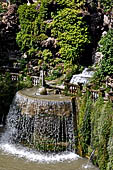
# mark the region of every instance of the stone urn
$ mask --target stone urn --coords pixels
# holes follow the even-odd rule
[[[47,95],[47,91],[45,87],[41,87],[38,89],[38,93],[41,95]]]

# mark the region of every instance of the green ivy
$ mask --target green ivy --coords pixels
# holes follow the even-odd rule
[[[113,5],[113,1],[111,0],[100,0],[100,4],[102,5],[105,11],[108,11],[112,9]],[[98,1],[99,1],[99,0],[98,0]]]
[[[92,101],[90,97],[88,90],[87,93],[82,98],[80,101],[79,118],[79,123],[78,121],[79,125],[78,127],[79,131],[79,141],[82,148],[82,156],[87,155],[88,153],[88,146],[90,146],[91,134],[91,117],[92,105]]]
[[[34,50],[35,53],[36,46],[38,39],[37,35],[35,33],[35,29],[34,31],[35,25],[35,20],[38,15],[38,10],[37,12],[36,7],[35,5],[31,5],[29,6],[26,4],[22,5],[20,5],[18,9],[19,17],[20,24],[21,28],[21,30],[17,35],[16,39],[19,46],[23,52],[30,51],[27,53],[31,54],[29,53]]]
[[[64,63],[70,62],[70,65],[78,64],[79,63],[79,59],[82,53],[85,49],[86,44],[90,43],[89,37],[88,34],[88,27],[87,27],[85,22],[83,22],[82,17],[80,14],[80,11],[73,8],[65,8],[60,11],[58,11],[57,15],[53,18],[53,22],[51,24],[51,28],[52,28],[51,32],[53,37],[57,38],[59,47],[59,52],[61,56],[62,61],[64,61]]]
[[[32,56],[34,55],[40,58],[37,54],[38,54],[38,50],[39,51],[45,55],[45,50],[47,51],[49,50],[51,54],[47,57],[46,61],[50,63],[50,65],[54,65],[60,63],[60,62],[64,64],[64,69],[65,71],[69,69],[69,67],[75,68],[76,71],[79,67],[78,68],[80,58],[84,51],[87,44],[90,43],[88,32],[88,28],[86,24],[83,20],[83,18],[81,13],[80,6],[86,1],[77,1],[75,4],[75,1],[67,0],[61,0],[63,1],[55,0],[54,2],[51,0],[41,0],[43,1],[38,0],[37,3],[29,6],[25,5],[27,4],[21,5],[20,4],[18,11],[21,30],[20,31],[17,35],[16,39],[19,46],[23,52],[27,52],[28,56]],[[53,37],[58,40],[57,46],[55,50],[51,49],[53,48],[48,49],[44,49],[44,47],[42,47],[42,41],[47,39],[49,37]],[[49,23],[48,20],[49,20],[53,21]]]
[[[95,104],[94,104],[92,112],[92,117],[91,121],[92,127],[92,131],[91,138],[92,142],[91,144],[95,150],[95,154],[94,163],[99,165],[100,170],[106,170],[108,165],[109,168],[111,165],[111,158],[113,155],[111,151],[109,149],[110,149],[109,142],[111,145],[111,138],[112,134],[111,130],[112,122],[112,104],[108,102],[104,103],[104,102],[100,97]],[[110,168],[107,169],[111,170]],[[109,150],[109,152],[107,151]]]
[[[98,66],[98,70],[95,74],[95,76],[98,80],[99,78],[99,81],[104,80],[107,75],[112,76],[113,72],[113,29],[110,29],[107,34],[108,35],[106,35],[103,37],[101,39],[99,43],[100,46],[99,51],[102,52],[103,56],[101,63],[100,61],[100,66]]]

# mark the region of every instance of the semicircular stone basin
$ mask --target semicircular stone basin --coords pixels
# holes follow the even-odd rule
[[[49,95],[36,95],[36,89],[34,88],[35,89],[31,88],[33,89],[28,89],[22,90],[18,92],[17,91],[16,99],[18,102],[18,104],[21,108],[21,113],[24,114],[34,115],[37,114],[47,114],[63,116],[63,115],[68,116],[69,116],[72,111],[72,104],[71,97],[66,96],[62,95],[53,95],[55,94]]]
[[[74,148],[74,121],[73,104],[71,97],[60,95],[53,95],[55,94],[49,95],[36,95],[36,88],[32,88],[30,89],[26,89],[18,91],[16,94],[12,104],[10,108],[9,115],[10,119],[8,119],[9,121],[9,126],[13,127],[13,133],[12,135],[13,141],[19,142],[23,144],[34,148],[40,151],[53,152],[64,151],[68,151],[66,150],[72,151]]]

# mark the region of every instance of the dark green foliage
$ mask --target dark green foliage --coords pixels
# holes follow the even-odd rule
[[[10,0],[11,4],[15,4],[19,5],[25,3],[27,3],[27,0]]]
[[[12,102],[14,96],[16,92],[17,91],[21,89],[26,87],[30,87],[32,86],[31,79],[32,78],[27,77],[25,81],[23,81],[23,77],[21,76],[19,77],[19,81],[17,82],[13,82],[11,79],[11,75],[8,73],[7,73],[3,76],[4,75],[0,75],[0,122],[2,117],[4,114],[4,119],[8,113],[10,105]],[[4,121],[3,123],[5,123],[5,118]]]
[[[8,113],[9,107],[15,94],[16,90],[15,84],[12,83],[11,80],[9,73],[6,73],[4,77],[1,75],[0,76],[0,118],[4,115],[5,118],[7,114]]]
[[[88,91],[81,101],[80,105],[79,120],[79,138],[82,149],[82,154],[83,156],[87,154],[88,154],[88,146],[90,146],[91,134],[91,116],[92,104],[92,100],[89,95],[89,93]]]
[[[111,118],[112,123],[110,129],[109,142],[108,140],[107,151],[109,156],[109,160],[107,164],[107,170],[112,170],[113,166],[113,114]]]
[[[53,70],[52,69],[52,73],[45,79],[50,80],[54,80],[58,78],[62,75],[62,68],[63,67],[59,66]]]
[[[87,26],[86,26],[85,22],[82,21],[82,17],[79,10],[68,8],[64,8],[63,10],[59,11],[58,12],[57,16],[55,16],[52,23],[51,22],[52,30],[52,36],[53,36],[58,39],[58,44],[60,47],[59,52],[61,56],[62,62],[63,60],[66,65],[74,65],[74,64],[78,65],[80,56],[85,48],[85,45],[89,43],[88,30]]]
[[[102,5],[105,11],[110,11],[112,9],[113,5],[113,1],[111,0],[100,0],[100,1],[101,7]],[[99,0],[98,0],[98,1],[99,1]]]
[[[108,149],[110,146],[109,147],[109,142],[111,142],[111,138],[112,134],[111,130],[113,117],[112,112],[113,114],[112,105],[112,104],[108,102],[106,103],[103,102],[102,99],[98,99],[98,101],[94,104],[94,108],[92,112],[92,144],[95,150],[95,158],[94,162],[97,163],[100,169],[101,170],[106,170],[109,163],[109,168],[112,165],[111,160],[110,160],[113,155],[113,153],[109,151],[109,153],[108,154]],[[110,168],[107,169],[110,170]]]
[[[78,125],[79,131],[79,135],[78,133],[79,139],[79,145],[81,145],[82,153],[83,157],[84,155],[88,155],[90,156],[92,151],[95,150],[94,156],[93,159],[93,163],[96,165],[98,165],[100,170],[112,170],[113,164],[113,139],[113,105],[109,101],[105,103],[104,102],[102,98],[100,98],[94,103],[91,102],[90,95],[87,99],[86,94],[80,102],[81,103],[79,107],[80,107],[79,114],[79,127]]]
[[[19,90],[20,90],[24,88],[28,88],[32,87],[32,83],[31,78],[30,76],[26,76],[24,81],[23,78],[24,78],[21,74],[19,77],[19,81],[18,79],[16,86],[18,91]]]
[[[98,80],[99,78],[99,81],[104,80],[107,75],[112,76],[113,72],[113,29],[112,29],[108,31],[107,35],[106,35],[103,37],[102,38],[99,43],[100,44],[100,48],[99,49],[101,53],[102,51],[103,57],[101,63],[100,61],[100,66],[97,67],[99,67],[97,73],[96,71],[95,76]]]

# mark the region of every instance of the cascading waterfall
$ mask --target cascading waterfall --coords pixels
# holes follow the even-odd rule
[[[90,80],[94,73],[94,71],[90,69],[86,68],[85,68],[81,74],[79,74],[73,75],[72,79],[70,81],[71,84],[76,84],[77,86],[78,83],[87,84]]]
[[[15,155],[16,153],[18,155],[21,151],[20,146],[28,146],[25,148],[35,149],[35,155],[37,151],[38,152],[39,152],[37,157],[34,157],[40,161],[39,157],[40,153],[54,153],[54,154],[63,152],[63,154],[65,150],[65,157],[62,155],[60,159],[67,159],[66,154],[67,154],[69,159],[75,159],[78,157],[76,154],[72,154],[71,157],[67,153],[69,152],[74,150],[74,127],[73,123],[74,121],[72,101],[69,97],[63,97],[58,95],[44,96],[34,96],[34,94],[30,95],[26,95],[26,91],[19,91],[15,96],[11,105],[7,119],[7,124],[6,131],[3,135],[1,141],[1,147],[4,149],[7,145],[8,144],[18,145],[19,149],[15,148]],[[23,153],[24,157],[28,157],[29,156],[25,154],[26,152]],[[10,150],[9,152],[11,152],[10,148],[10,147],[6,150]],[[48,160],[48,157],[45,158],[46,159]],[[44,160],[43,156],[42,160]]]

